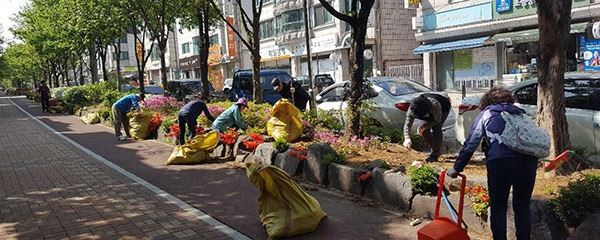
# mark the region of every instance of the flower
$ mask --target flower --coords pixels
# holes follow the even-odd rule
[[[204,128],[201,126],[197,126],[196,129],[196,134],[199,135],[204,134],[206,132]]]
[[[212,116],[218,116],[223,112],[226,110],[222,107],[217,105],[210,105],[209,107],[208,105],[208,110]]]
[[[364,173],[362,173],[359,177],[359,181],[363,182],[371,178],[373,174],[372,175],[372,171],[368,171]]]
[[[149,128],[150,132],[152,132],[159,128],[162,123],[162,121],[160,113],[156,112],[152,117],[149,124]]]
[[[236,143],[239,135],[239,133],[234,130],[236,129],[230,128],[229,130],[223,133],[220,133],[219,136],[222,142],[227,145],[232,145]]]
[[[243,141],[242,143],[246,149],[251,150],[249,151],[254,151],[258,146],[264,142],[264,139],[262,135],[257,133],[249,133],[248,135],[250,138],[250,140]]]
[[[174,123],[169,128],[169,132],[166,134],[164,135],[167,137],[178,137],[180,132],[180,129],[178,124]]]
[[[161,112],[159,113],[167,114],[171,113],[176,110],[180,108],[183,104],[184,103],[179,102],[174,98],[166,96],[158,95],[153,95],[140,104],[142,107],[150,111]]]

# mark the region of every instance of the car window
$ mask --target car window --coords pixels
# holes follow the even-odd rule
[[[594,80],[590,81],[590,109],[598,111],[600,111],[600,80]]]
[[[590,93],[589,90],[589,86],[590,80],[574,79],[565,79],[564,91],[565,93],[565,103],[567,108],[586,109],[590,109],[589,97]]]
[[[339,86],[329,90],[321,95],[322,97],[321,96],[322,101],[327,102],[331,102],[342,101],[344,97],[346,90],[344,86]],[[342,92],[341,90],[343,89],[344,91]]]
[[[536,105],[537,103],[537,84],[530,84],[515,91],[514,95],[518,103],[523,104],[532,105]]]
[[[201,91],[201,85],[199,81],[197,82],[182,82],[182,87],[184,91],[185,94],[190,94],[197,93]]]
[[[376,82],[375,84],[394,96],[398,96],[415,93],[422,92],[426,92],[431,90],[427,88],[418,84],[407,81],[403,81],[391,80],[389,81],[384,81]]]

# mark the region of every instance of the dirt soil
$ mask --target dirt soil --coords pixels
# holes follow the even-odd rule
[[[374,160],[380,159],[386,161],[393,170],[401,166],[408,167],[415,161],[420,161],[424,163],[424,159],[427,157],[427,153],[408,149],[405,148],[399,144],[389,144],[386,149],[378,150],[361,150],[355,155],[346,157],[346,165],[354,167],[358,167],[368,163]],[[591,170],[580,172],[576,172],[567,176],[561,176],[557,175],[552,172],[545,172],[540,164],[537,173],[533,196],[540,198],[553,198],[557,196],[560,188],[566,186],[570,183],[582,178],[584,173],[594,171],[598,172],[599,170]],[[482,153],[473,157],[469,164],[465,168],[464,173],[468,176],[486,176],[487,172],[484,158]],[[453,166],[456,159],[456,155],[442,155],[439,163],[431,163],[431,165],[441,170],[449,168]]]

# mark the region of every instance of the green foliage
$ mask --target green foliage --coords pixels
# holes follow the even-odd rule
[[[307,121],[310,125],[316,128],[321,128],[330,129],[337,132],[342,131],[344,127],[340,119],[341,114],[337,111],[332,110],[328,111],[319,109],[316,111],[307,111],[303,113],[303,119]]]
[[[346,160],[346,156],[345,153],[341,152],[338,152],[334,153],[327,153],[323,155],[323,159],[322,160],[324,164],[330,164],[335,163],[340,164],[344,164]]]
[[[245,122],[249,127],[260,128],[265,128],[267,123],[270,118],[270,111],[272,107],[269,103],[258,104],[254,102],[249,102],[248,109],[242,114]],[[264,132],[262,130],[258,132]]]
[[[555,212],[560,220],[562,220],[568,227],[576,227],[590,214],[599,210],[600,210],[600,172],[589,174],[585,174],[583,179],[569,184],[567,187],[561,189],[559,197],[553,200],[555,207]]]
[[[101,118],[105,120],[112,119],[111,117],[112,113],[111,114],[111,109],[107,107],[103,107],[98,110],[98,114],[100,117]]]
[[[273,145],[278,152],[284,152],[288,150],[290,146],[290,144],[284,139],[276,139],[273,143]]]
[[[408,174],[411,180],[412,191],[414,195],[419,194],[433,196],[437,195],[439,174],[436,173],[435,169],[431,166],[425,166],[419,167],[409,167]]]
[[[395,128],[386,128],[378,126],[372,125],[366,125],[368,126],[363,126],[363,128],[361,129],[364,136],[375,136],[379,137],[385,142],[399,143],[403,142],[404,137],[403,134],[403,130]]]
[[[94,84],[88,84],[81,86],[67,87],[53,88],[51,91],[51,95],[59,100],[61,104],[67,111],[71,113],[79,107],[89,106],[102,103],[104,106],[109,107],[117,100],[127,94],[116,91],[116,83],[112,81],[106,81]]]
[[[161,127],[165,133],[169,133],[170,131],[170,127],[172,124],[177,123],[177,118],[167,118],[162,120],[164,121],[161,123]]]

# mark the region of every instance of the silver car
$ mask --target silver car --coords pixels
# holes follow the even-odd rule
[[[583,147],[591,152],[600,151],[600,75],[570,73],[565,75],[565,82],[564,89],[565,91],[566,115],[569,128],[570,139],[573,146]],[[459,106],[456,122],[456,136],[458,141],[462,144],[468,135],[471,126],[479,111],[478,106],[480,97],[474,97],[470,98],[465,98]],[[525,110],[527,114],[534,118],[537,112],[537,80],[528,80],[506,88],[513,93],[517,101],[517,105]]]
[[[429,88],[418,83],[411,81],[397,78],[385,77],[375,77],[368,79],[370,87],[364,91],[365,98],[372,102],[374,108],[372,112],[371,118],[376,121],[380,126],[402,129],[406,118],[406,113],[413,99],[424,93],[438,93],[447,97],[447,94],[443,92],[434,92]],[[324,89],[321,93],[316,96],[317,104],[317,108],[324,110],[343,110],[339,113],[343,113],[347,106],[346,101],[348,97],[349,82],[345,81],[343,82],[334,84]],[[455,116],[451,110],[444,124],[443,131],[453,127]],[[416,119],[413,125],[413,130],[420,126],[423,122]],[[343,117],[339,117],[344,121]]]

